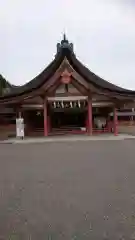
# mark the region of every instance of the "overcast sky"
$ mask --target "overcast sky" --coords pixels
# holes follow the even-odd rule
[[[73,42],[76,55],[90,70],[109,81],[120,86],[131,89],[135,89],[135,0],[50,0],[0,0],[0,73],[4,75],[11,83],[19,85],[23,84],[29,81],[42,71],[52,60],[56,52],[56,44],[61,40],[63,32],[65,31],[69,41]]]

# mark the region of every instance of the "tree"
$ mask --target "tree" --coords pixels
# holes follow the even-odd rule
[[[4,93],[4,90],[7,89],[11,88],[11,86],[5,78],[0,74],[0,95],[1,97]]]

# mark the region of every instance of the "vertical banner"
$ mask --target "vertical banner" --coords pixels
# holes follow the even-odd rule
[[[16,137],[20,138],[24,138],[24,119],[22,118],[17,118],[16,121]]]

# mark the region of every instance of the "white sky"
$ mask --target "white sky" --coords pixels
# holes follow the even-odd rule
[[[50,0],[0,0],[0,72],[10,82],[17,85],[23,84],[29,81],[42,71],[52,60],[56,52],[56,43],[61,40],[63,32],[65,31],[69,41],[73,42],[76,55],[86,66],[96,74],[113,83],[129,89],[135,89],[135,0]]]

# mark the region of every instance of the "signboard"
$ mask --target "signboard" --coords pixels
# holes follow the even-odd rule
[[[24,119],[23,118],[19,118],[17,119],[16,120],[16,137],[23,138],[24,136]]]
[[[61,78],[62,76],[61,81],[63,84],[69,84],[71,81],[71,73],[67,72],[69,71],[65,69],[66,70],[62,73]]]

